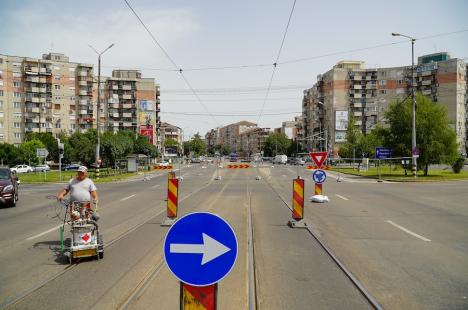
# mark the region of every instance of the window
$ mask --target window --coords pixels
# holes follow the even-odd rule
[[[55,61],[56,60],[60,60],[60,57],[58,56],[54,56]]]
[[[13,113],[14,118],[18,118],[21,119],[22,117],[22,113],[20,112],[17,112]]]
[[[76,99],[75,96],[71,96],[68,98],[72,101],[74,101]]]
[[[21,87],[21,82],[17,81],[14,81],[13,83],[14,87]]]
[[[17,132],[14,133],[14,138],[17,139],[21,139],[21,133]]]
[[[403,84],[403,80],[399,79],[401,80],[399,80],[396,82],[400,85]]]
[[[55,89],[58,90],[60,89],[60,85],[54,85]]]
[[[3,80],[0,80],[0,86],[3,86]]]
[[[14,102],[14,108],[18,109],[21,108],[21,102]]]
[[[3,126],[3,122],[0,122],[0,128],[1,128],[5,127]]]
[[[0,101],[0,108],[3,108],[3,101]]]
[[[380,84],[381,86],[385,86],[386,84],[386,80],[380,80]]]
[[[21,98],[22,94],[19,92],[14,92],[14,97],[19,98]]]
[[[385,89],[381,89],[383,90],[380,90],[380,94],[386,94],[386,90]]]
[[[17,122],[14,122],[14,128],[21,128],[21,123]]]
[[[71,76],[69,78],[70,81],[74,81],[75,79],[75,77]]]
[[[60,110],[60,104],[54,104],[54,109],[56,110]]]
[[[56,80],[60,80],[61,76],[60,78],[60,75],[54,75],[54,79]]]
[[[61,128],[61,124],[62,123],[58,122],[55,124],[55,128],[60,129]]]
[[[0,90],[0,96],[3,96],[3,90]]]
[[[4,112],[0,112],[0,118],[3,118],[4,116]]]
[[[3,62],[3,59],[1,57],[0,59],[0,64],[4,63]]]
[[[16,67],[20,67],[21,65],[22,64],[18,62],[14,62],[13,61],[12,66]]]
[[[75,90],[75,88],[76,87],[73,86],[69,87],[69,90]]]

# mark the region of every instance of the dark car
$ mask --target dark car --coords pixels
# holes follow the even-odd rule
[[[78,164],[68,164],[70,165],[67,165],[62,169],[66,171],[79,170],[77,169],[81,166]]]
[[[18,184],[19,182],[17,176],[11,173],[10,168],[0,168],[0,205],[8,205],[15,208],[18,198]]]

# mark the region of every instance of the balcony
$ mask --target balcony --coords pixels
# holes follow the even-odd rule
[[[37,76],[27,76],[25,80],[28,82],[38,83],[40,82],[40,78]]]
[[[122,95],[122,99],[132,99],[132,95],[127,94],[123,94],[125,95]]]
[[[89,105],[90,103],[91,102],[85,99],[81,99],[80,101],[79,99],[79,104],[82,105]]]
[[[123,104],[122,108],[123,107],[125,109],[130,109],[134,108],[134,105],[132,104]]]
[[[362,116],[362,112],[360,111],[357,111],[353,112],[353,115],[357,117],[361,117]]]
[[[353,87],[355,89],[362,89],[362,85],[358,84],[354,84]]]
[[[130,85],[122,85],[122,89],[125,90],[131,90],[132,88],[132,86]]]
[[[110,113],[109,115],[114,118],[119,118],[120,116],[120,114],[118,113]]]
[[[89,84],[87,83],[89,82],[85,81],[82,80],[77,83],[81,86],[86,86]]]
[[[124,122],[123,125],[125,127],[132,127],[133,126],[131,122]]]
[[[378,112],[376,111],[366,111],[366,116],[371,116],[378,115]]]
[[[79,93],[80,96],[91,96],[92,93],[87,91],[88,90],[80,90]]]
[[[80,115],[86,115],[91,113],[87,110],[79,110],[78,113]]]
[[[39,68],[35,66],[28,65],[24,67],[24,70],[26,74],[38,74],[39,72]]]
[[[88,71],[82,70],[78,72],[78,75],[81,77],[88,77],[89,75]]]
[[[362,106],[363,106],[361,102],[355,102],[354,104],[353,102],[353,107],[356,108],[362,108]]]

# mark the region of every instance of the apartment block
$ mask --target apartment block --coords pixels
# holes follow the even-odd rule
[[[97,108],[97,78],[93,74],[93,65],[70,62],[68,56],[58,53],[43,54],[41,59],[4,55],[0,55],[0,142],[18,144],[22,142],[27,132],[50,132],[56,137],[61,133],[71,134],[77,131],[84,132],[92,128],[96,128]],[[130,70],[114,70],[111,77],[101,77],[101,93],[100,126],[102,131],[131,130],[149,137],[150,141],[154,144],[158,144],[158,126],[160,122],[160,89],[153,78],[142,78],[140,71]]]
[[[159,121],[159,85],[156,84],[154,78],[142,78],[140,70],[112,70],[112,77],[108,77],[104,78],[106,103],[102,108],[102,116],[101,123],[102,129],[116,132],[124,130],[131,130],[148,137],[152,144],[156,144],[157,136],[156,126]]]
[[[245,157],[249,157],[253,155],[261,152],[266,141],[271,132],[270,128],[264,128],[254,127],[246,130],[239,134],[239,142],[240,146],[239,151],[239,155]]]
[[[406,66],[386,68],[366,68],[364,61],[340,61],[329,71],[317,77],[317,81],[312,88],[305,90],[302,104],[304,133],[306,137],[303,145],[309,149],[324,149],[326,144],[330,150],[338,152],[339,144],[345,142],[346,131],[349,117],[354,117],[356,126],[365,134],[369,132],[378,124],[384,124],[384,112],[388,105],[397,98],[404,99],[411,94],[411,67]],[[413,77],[415,89],[429,97],[434,101],[447,107],[449,119],[453,122],[459,146],[463,151],[466,141],[466,64],[463,60],[452,58],[446,53],[438,53],[419,57]]]
[[[95,112],[91,101],[93,85],[93,65],[69,62],[68,56],[56,53],[43,54],[42,59],[4,55],[0,55],[0,142],[4,142],[18,144],[22,142],[27,132],[49,132],[56,136],[62,132],[71,133],[77,130],[85,131],[93,126]]]
[[[183,141],[183,132],[181,128],[177,126],[170,124],[166,122],[162,122],[161,125],[160,129],[161,135],[161,143],[163,147],[165,157],[174,157],[178,155],[178,151],[180,151],[182,147]],[[178,144],[180,148],[169,147],[165,147],[165,142],[169,139],[175,140]]]
[[[239,122],[222,127],[219,130],[219,139],[216,144],[225,146],[229,148],[230,152],[240,152],[240,134],[252,128],[257,127],[257,124],[251,122],[245,121],[241,121]]]

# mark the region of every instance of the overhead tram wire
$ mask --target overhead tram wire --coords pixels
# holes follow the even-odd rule
[[[277,65],[282,51],[287,34],[292,17],[295,8],[296,2],[296,0],[294,0],[288,20],[283,36],[281,44],[279,49],[277,55],[276,59],[273,65],[273,69],[270,78],[269,82],[265,96],[259,116],[257,122],[258,126],[260,124],[260,120],[267,100],[276,71]]]
[[[191,116],[208,116],[208,115],[204,113],[190,112],[183,112],[161,111],[161,113],[166,114],[182,115]],[[220,114],[213,114],[213,115],[221,117],[243,117],[250,116],[250,117],[254,116],[258,116],[258,114],[236,114],[222,113]],[[264,115],[270,116],[283,115],[287,115],[302,114],[302,111],[295,111],[291,112],[287,112],[267,113],[262,114]]]
[[[314,60],[334,56],[375,49],[401,44],[407,43],[407,40],[380,44],[371,46],[353,49],[334,52],[302,58],[287,60],[281,62],[277,62],[275,66],[281,65],[285,65]],[[229,70],[234,69],[241,69],[269,67],[275,64],[267,63],[260,64],[231,65],[213,66],[209,66],[203,67],[203,66],[191,68],[185,68],[183,72],[198,71]],[[173,72],[180,72],[180,68],[171,69],[167,68],[134,67],[102,66],[102,68],[119,69],[124,69],[145,70],[150,71]],[[456,34],[468,32],[468,29],[463,29],[461,30],[425,36],[415,39],[420,40],[424,40]],[[467,58],[459,58],[463,60]]]
[[[217,120],[210,112],[206,106],[195,91],[195,90],[192,86],[188,81],[188,80],[183,73],[183,69],[176,64],[175,62],[166,51],[163,47],[158,41],[153,34],[139,16],[127,0],[124,0],[124,1],[148,33],[150,36],[153,42],[162,50],[166,57],[167,57],[174,67],[174,68],[178,70],[182,78],[186,84],[188,86],[199,103],[211,117],[215,122],[216,124],[220,126],[221,125]]]

